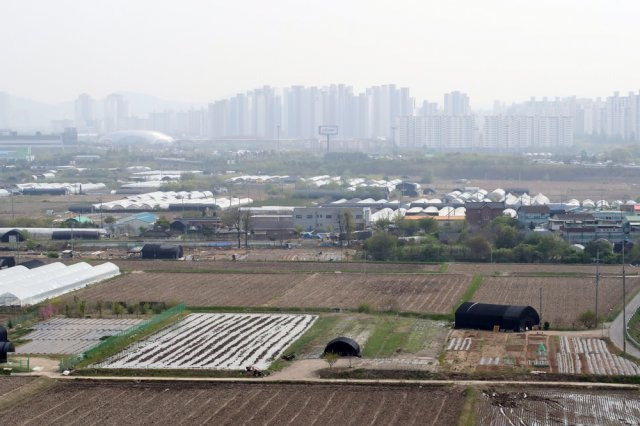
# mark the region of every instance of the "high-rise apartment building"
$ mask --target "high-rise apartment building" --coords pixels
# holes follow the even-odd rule
[[[85,93],[79,95],[74,104],[74,117],[75,127],[83,131],[97,131],[96,119],[95,102],[91,96]]]
[[[107,133],[127,128],[126,127],[126,122],[129,115],[128,104],[122,95],[118,94],[109,94],[104,101],[104,131]]]

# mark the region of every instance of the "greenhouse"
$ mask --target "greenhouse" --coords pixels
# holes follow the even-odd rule
[[[55,297],[91,284],[105,280],[120,274],[119,267],[109,262],[95,266],[82,262],[67,266],[59,261],[34,269],[29,269],[23,266],[18,266],[0,271],[0,306],[23,306],[36,304],[44,300]]]

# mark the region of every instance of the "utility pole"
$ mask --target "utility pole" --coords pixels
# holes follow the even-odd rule
[[[541,323],[542,321],[542,287],[540,287],[539,290],[539,304],[540,310],[539,315]]]
[[[623,240],[622,251],[622,273],[623,295],[623,324],[622,328],[623,334],[623,353],[626,354],[626,329],[627,325],[626,320],[626,285],[625,262],[625,256],[626,236]]]
[[[595,324],[597,328],[598,322],[598,300],[599,280],[600,276],[599,271],[599,248],[597,249],[596,258],[596,271],[595,292]]]

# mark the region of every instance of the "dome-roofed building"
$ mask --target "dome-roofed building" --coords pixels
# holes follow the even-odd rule
[[[122,145],[156,144],[168,144],[174,142],[174,139],[170,136],[160,132],[148,130],[123,130],[110,133],[100,138],[98,142],[101,144]]]

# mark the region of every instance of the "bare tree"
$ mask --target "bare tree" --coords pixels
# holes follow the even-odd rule
[[[245,248],[248,248],[248,236],[251,230],[252,224],[252,218],[250,210],[247,209],[240,212],[240,221],[241,225],[244,235]]]
[[[242,220],[241,215],[239,208],[230,208],[223,212],[221,216],[222,223],[230,229],[235,229],[237,233],[237,240],[238,248],[242,247],[241,246],[241,232],[242,228],[241,224]]]
[[[351,210],[346,209],[339,212],[337,219],[338,219],[339,235],[340,240],[346,240],[348,245],[352,237],[355,228],[354,219]]]

